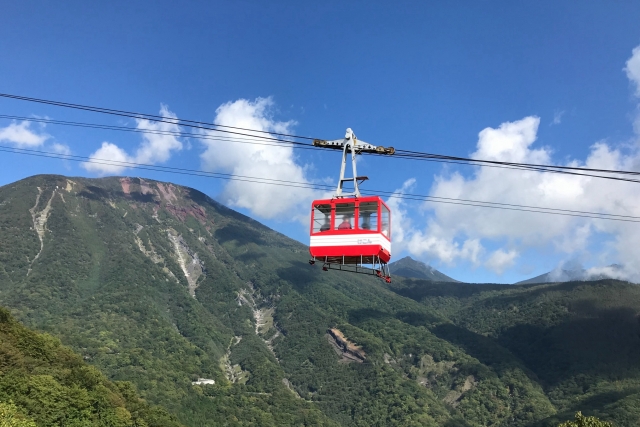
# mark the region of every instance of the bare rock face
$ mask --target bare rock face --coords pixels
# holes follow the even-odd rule
[[[38,205],[40,201],[40,198],[43,192],[41,188],[37,186],[38,192],[34,206],[29,211],[31,214],[33,222],[33,228],[37,233],[40,243],[40,249],[31,262],[27,275],[28,276],[31,271],[31,267],[33,264],[39,257],[44,247],[44,236],[45,234],[47,221],[49,217],[51,209],[51,204],[57,192],[57,188],[53,190],[51,196],[46,205],[41,211],[37,211]]]
[[[341,331],[335,328],[331,328],[327,330],[329,339],[329,341],[342,356],[344,362],[354,361],[362,363],[366,358],[366,353],[359,347],[352,343],[345,337]]]
[[[183,222],[187,219],[188,216],[191,216],[197,220],[202,224],[205,224],[207,219],[206,214],[206,210],[197,204],[193,203],[188,206],[178,206],[171,204],[166,204],[165,209],[175,217],[179,219]]]
[[[193,252],[182,237],[176,230],[169,228],[167,231],[167,235],[172,244],[173,244],[175,257],[177,260],[188,283],[190,295],[195,298],[195,291],[198,286],[198,280],[205,270],[203,262],[199,258],[197,252]]]
[[[236,300],[239,306],[247,306],[251,308],[255,324],[255,335],[261,339],[277,361],[279,360],[274,350],[274,340],[281,336],[281,331],[275,322],[273,316],[277,308],[272,305],[260,306],[266,302],[256,291],[252,283],[248,281],[247,288],[242,289],[238,292]],[[273,334],[269,334],[272,330],[276,330]]]

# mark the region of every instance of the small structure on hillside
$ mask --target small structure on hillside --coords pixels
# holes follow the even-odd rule
[[[215,384],[215,380],[211,379],[202,378],[198,378],[198,380],[196,381],[192,381],[192,385],[211,385]]]

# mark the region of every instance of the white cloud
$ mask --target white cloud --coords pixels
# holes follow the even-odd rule
[[[450,265],[459,260],[466,260],[477,265],[484,250],[478,239],[469,239],[460,243],[451,238],[450,234],[440,227],[434,222],[430,222],[427,228],[423,231],[414,229],[414,225],[403,200],[401,196],[414,189],[416,181],[414,177],[404,182],[401,188],[394,191],[393,196],[389,197],[386,202],[392,212],[392,219],[393,225],[392,234],[394,253],[406,250],[416,257],[422,257],[430,259],[436,259],[441,262]]]
[[[132,162],[133,160],[127,153],[116,145],[108,142],[103,142],[101,148],[89,156],[93,161],[83,163],[82,165],[87,171],[103,174],[118,174],[125,170],[126,166],[122,163]]]
[[[556,249],[561,252],[567,254],[573,254],[579,252],[586,247],[593,232],[593,227],[591,223],[588,222],[581,225],[577,225],[570,230],[566,235],[562,236],[554,242]]]
[[[504,251],[503,249],[495,250],[487,260],[485,264],[488,268],[500,275],[504,272],[504,270],[514,265],[515,264],[515,260],[519,255],[517,251],[515,250]]]
[[[14,122],[3,128],[0,128],[0,142],[4,143],[8,143],[19,148],[31,148],[38,147],[44,144],[45,141],[51,137],[47,134],[38,132],[31,129],[31,122],[27,121],[18,122]]]
[[[632,56],[628,60],[624,69],[631,84],[635,86],[635,95],[640,98],[640,46],[636,46],[632,52]],[[636,135],[640,136],[640,103],[636,109],[636,115],[633,124],[634,130]]]
[[[309,220],[305,208],[314,195],[314,190],[296,187],[294,183],[308,183],[305,172],[305,167],[298,163],[291,146],[273,146],[201,139],[206,148],[201,157],[203,170],[225,172],[238,176],[258,177],[291,182],[292,186],[273,185],[241,181],[231,181],[226,185],[222,195],[225,202],[235,207],[245,208],[261,218],[279,218],[293,220]],[[216,111],[215,124],[232,126],[268,132],[289,133],[296,122],[290,121],[283,122],[274,120],[272,116],[274,104],[271,98],[258,98],[253,101],[245,99],[241,99],[221,105]],[[243,139],[266,142],[253,136],[243,137]],[[251,135],[264,136],[264,133],[242,131]],[[207,132],[206,135],[219,136],[217,132]]]
[[[561,123],[563,115],[565,114],[565,110],[561,110],[561,111],[556,110],[554,113],[554,115],[551,125],[557,125]]]
[[[624,69],[630,82],[635,85],[635,92],[636,96],[640,97],[640,46],[636,46],[632,52],[632,56],[628,60]]]
[[[51,149],[56,153],[65,155],[69,155],[71,154],[71,150],[69,146],[65,144],[59,143],[58,144],[57,142],[52,144]]]
[[[518,252],[501,248],[482,261],[483,241],[519,247],[519,252],[527,248],[540,248],[551,245],[568,255],[574,255],[586,250],[595,234],[609,238],[616,257],[623,264],[626,277],[640,277],[640,262],[637,258],[637,243],[640,239],[640,227],[634,223],[629,223],[447,204],[425,203],[425,207],[432,210],[434,216],[428,221],[425,229],[414,232],[407,247],[414,254],[427,253],[446,263],[451,263],[458,259],[480,260],[486,267],[500,273],[514,264]],[[616,214],[640,216],[640,193],[636,184],[568,175],[485,167],[477,169],[471,177],[465,177],[457,173],[437,177],[429,194],[433,196]],[[505,123],[496,129],[488,128],[480,132],[476,151],[472,154],[472,158],[529,163],[552,164],[552,151],[547,148],[533,148],[540,120],[536,117],[527,117],[521,120]],[[640,170],[640,152],[636,149],[625,154],[603,142],[593,144],[585,162],[575,160],[567,164],[602,169]],[[465,249],[471,242],[476,250]]]
[[[475,264],[480,263],[499,274],[514,265],[520,253],[530,248],[546,250],[550,247],[569,258],[590,257],[602,265],[618,262],[617,267],[595,267],[585,271],[587,276],[603,275],[640,282],[640,260],[637,255],[637,246],[640,241],[640,228],[637,223],[592,219],[426,202],[423,206],[433,214],[426,222],[424,228],[402,233],[403,247],[415,255],[426,254],[448,264],[467,259]],[[431,196],[474,200],[633,216],[640,217],[640,192],[636,184],[579,176],[483,167],[476,169],[474,175],[465,177],[456,172],[437,176],[430,192]],[[538,117],[530,116],[517,121],[503,123],[497,128],[486,128],[480,132],[477,147],[471,158],[537,164],[553,164],[552,150],[547,147],[533,148],[540,121]],[[574,160],[564,165],[613,170],[640,170],[640,143],[622,150],[603,141],[593,143],[585,161]],[[635,90],[635,95],[640,97],[640,45],[634,49],[624,69]],[[484,244],[505,245],[485,257]],[[640,136],[640,106],[634,124],[635,132]],[[565,111],[556,111],[552,124],[559,124]],[[562,263],[557,271],[565,271]],[[403,209],[400,203],[395,209]]]
[[[159,132],[179,132],[180,128],[177,122],[177,116],[169,110],[167,106],[161,104],[160,115],[170,122],[158,122],[141,119],[136,119],[136,128],[143,131],[148,131],[142,134],[143,141],[137,149],[135,155],[129,155],[126,151],[114,144],[105,141],[97,151],[90,155],[91,161],[82,163],[83,167],[88,171],[100,174],[119,174],[129,167],[125,163],[133,163],[150,164],[163,163],[169,160],[174,151],[180,151],[183,147],[182,142],[174,135],[155,133]]]
[[[393,196],[389,197],[386,202],[391,211],[393,216],[392,218],[393,226],[392,233],[395,250],[399,251],[405,248],[406,244],[404,237],[411,230],[411,220],[404,206],[403,200],[399,197],[411,190],[415,187],[416,179],[414,178],[410,178],[404,182],[401,188],[394,191]]]
[[[585,276],[591,278],[597,279],[604,278],[610,278],[622,280],[629,280],[630,278],[628,273],[629,272],[617,265],[610,265],[608,266],[600,267],[596,267],[586,270]],[[635,278],[636,283],[638,278]],[[631,278],[633,281],[634,279],[632,276]]]
[[[469,261],[475,265],[479,264],[481,256],[485,251],[479,239],[473,238],[468,238],[461,242],[457,241],[450,231],[443,228],[435,221],[430,220],[424,231],[416,230],[410,233],[406,243],[406,247],[409,252],[418,257],[425,256],[430,259],[436,259],[441,262],[450,265],[454,264],[456,261],[463,260]]]
[[[180,131],[177,121],[167,122],[157,122],[137,119],[137,129],[150,131],[143,133],[143,141],[141,145],[137,150],[135,157],[135,162],[148,164],[163,163],[169,160],[173,151],[180,151],[183,147],[182,142],[174,135],[152,133],[155,132],[171,132],[175,133]],[[166,105],[161,105],[160,115],[166,119],[177,119],[176,115],[170,111]]]

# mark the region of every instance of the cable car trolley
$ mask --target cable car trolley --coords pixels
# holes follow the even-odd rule
[[[349,127],[344,139],[330,141],[314,140],[314,146],[342,150],[342,160],[339,180],[335,194],[331,199],[313,200],[311,208],[310,243],[310,265],[323,261],[323,271],[330,269],[377,275],[388,283],[391,281],[388,266],[391,256],[391,210],[379,196],[360,196],[359,185],[369,177],[356,175],[356,155],[366,152],[392,155],[395,151],[393,147],[386,148],[359,141]],[[345,171],[349,152],[351,156],[353,176],[345,178]],[[343,193],[344,183],[352,182],[353,193]]]

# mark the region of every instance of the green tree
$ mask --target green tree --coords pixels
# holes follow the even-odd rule
[[[607,421],[603,421],[593,416],[584,416],[580,411],[575,414],[575,417],[573,421],[567,421],[559,425],[558,427],[613,427],[613,424]]]
[[[25,416],[19,411],[18,407],[11,402],[7,403],[0,402],[0,427],[36,427],[35,422],[29,418]]]

